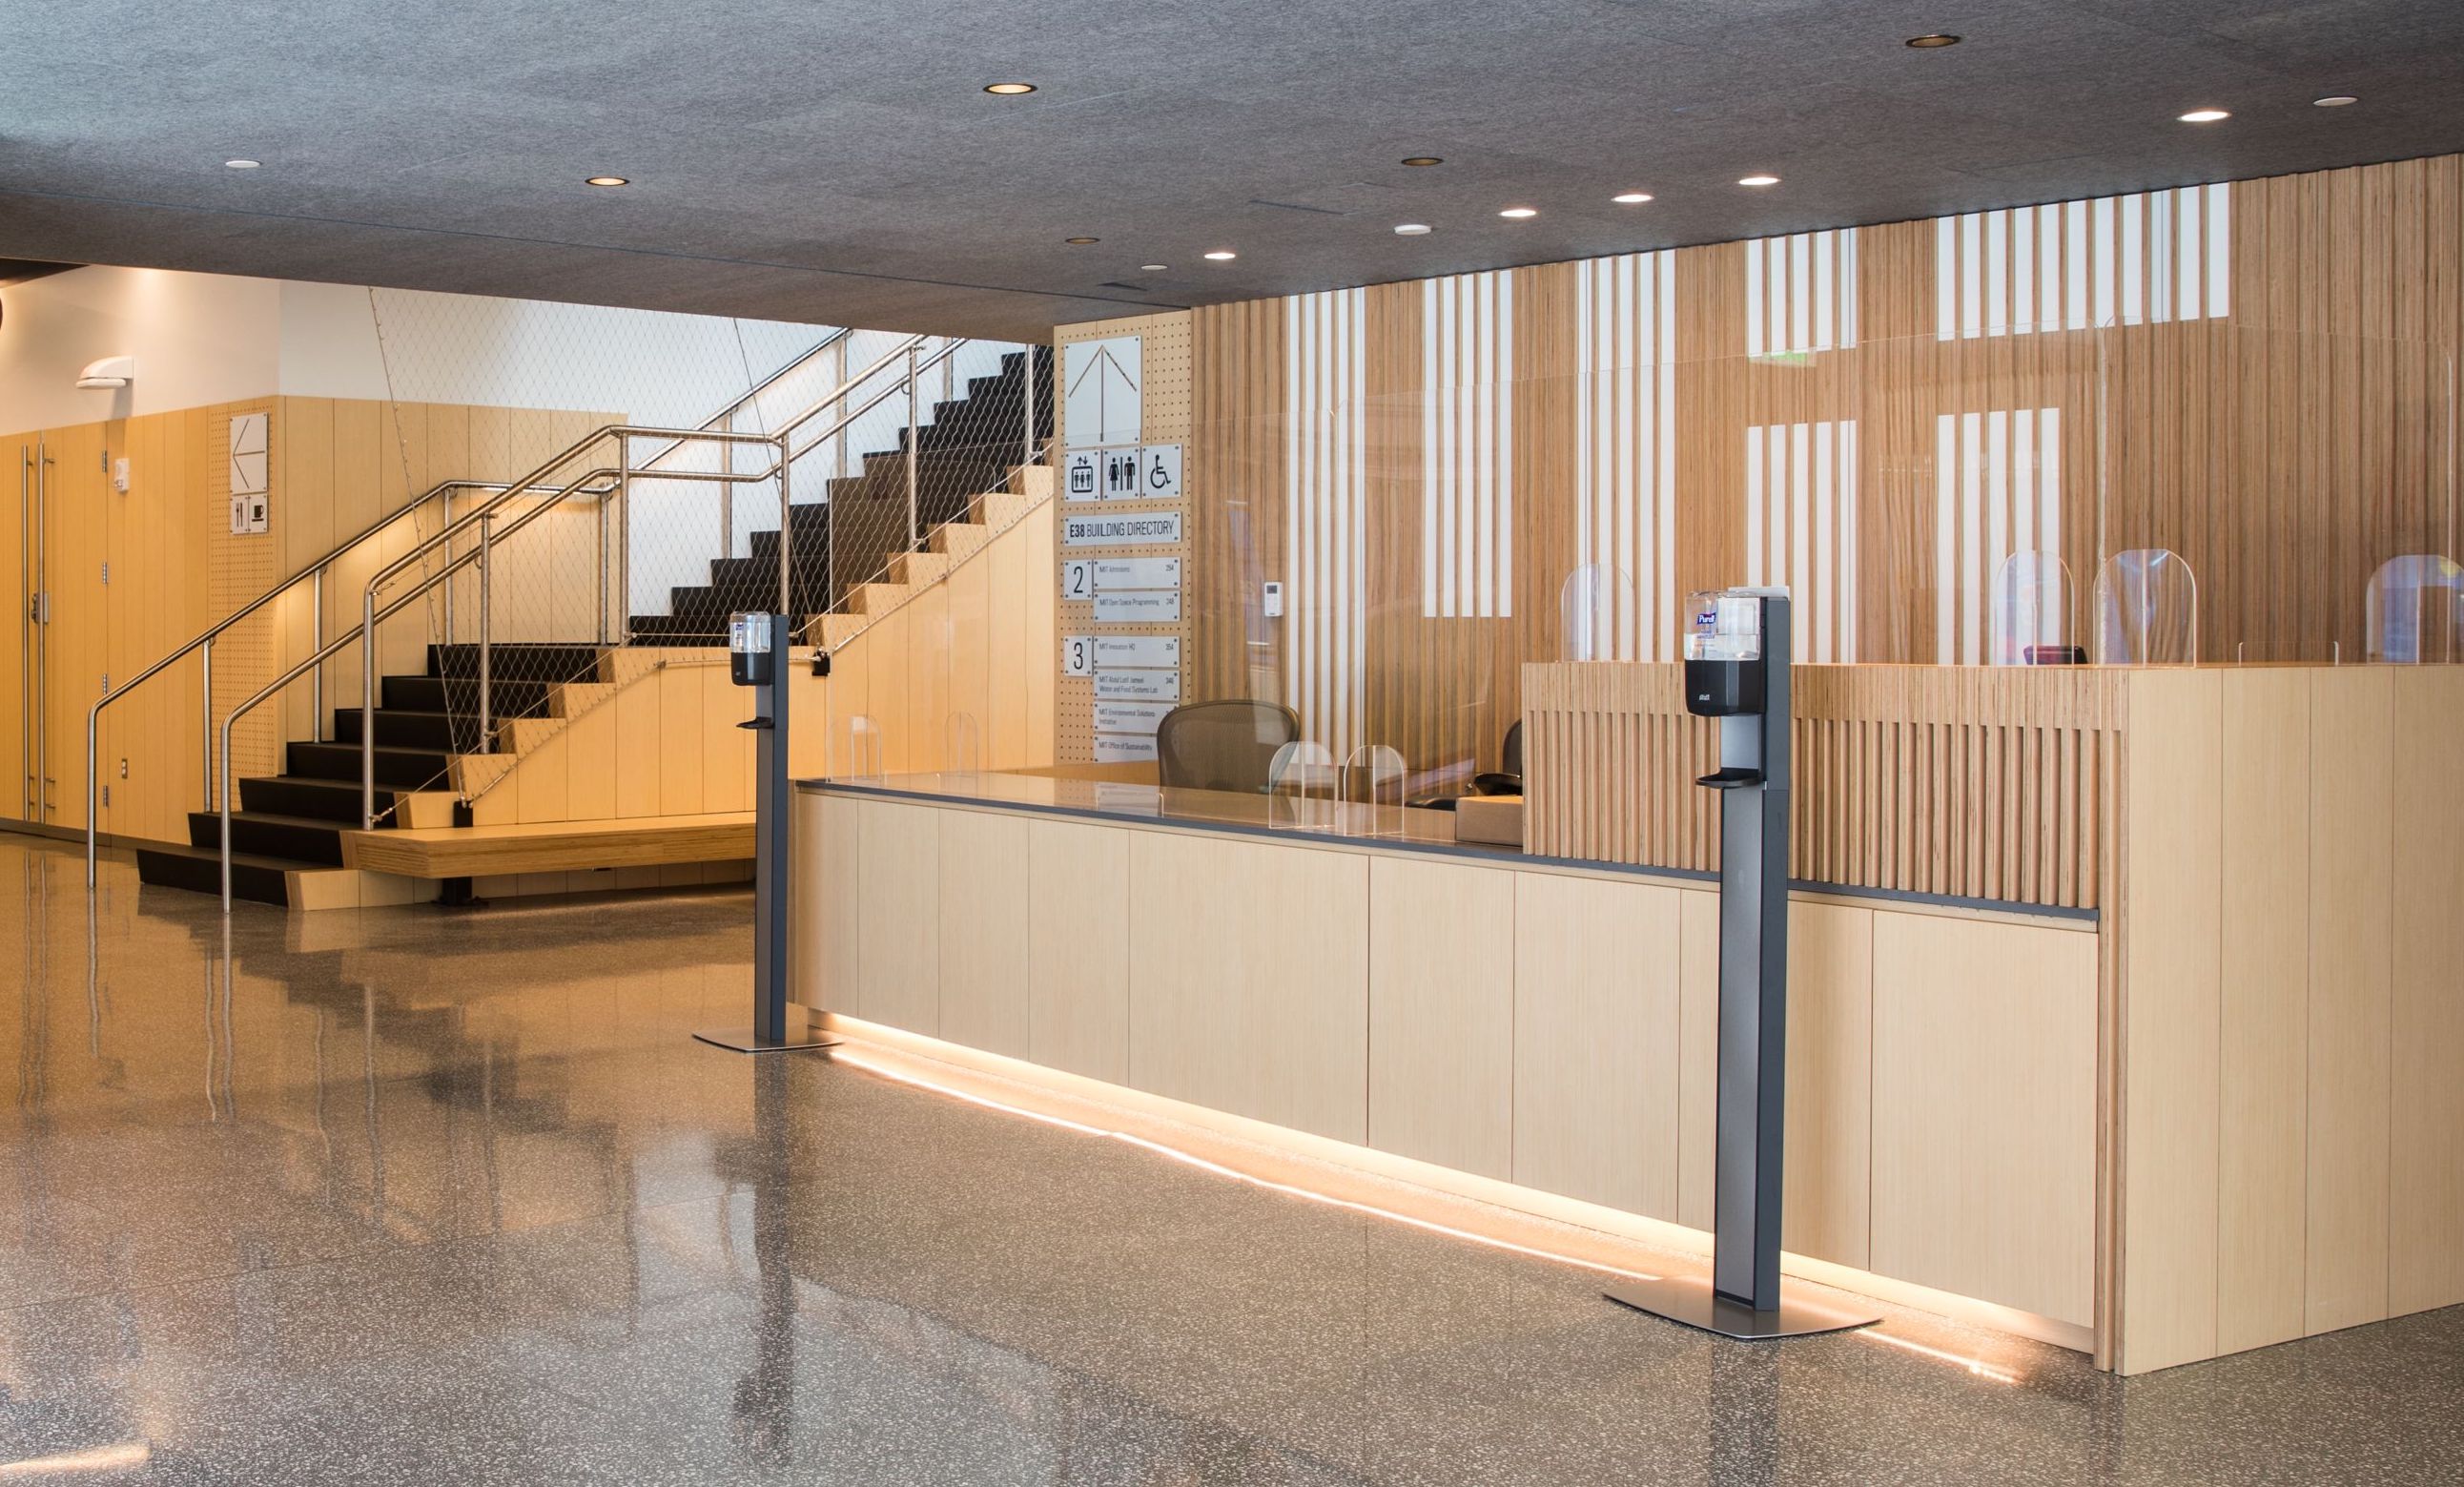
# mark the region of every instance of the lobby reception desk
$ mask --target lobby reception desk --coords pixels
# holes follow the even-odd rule
[[[2464,1299],[2464,669],[2271,668],[2126,672],[1799,667],[1784,1241],[1795,1273],[2059,1342],[2131,1373]],[[1681,710],[1673,667],[1598,663],[1525,669],[1529,852],[1464,846],[1418,811],[1404,836],[1280,829],[1263,799],[1005,773],[806,783],[795,802],[795,994],[814,1012],[1111,1086],[1486,1202],[1698,1250],[1710,1224],[1717,900],[1715,807],[1694,785],[1710,729]]]

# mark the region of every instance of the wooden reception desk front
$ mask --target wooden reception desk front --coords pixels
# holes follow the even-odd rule
[[[2464,1299],[2464,668],[2271,668],[2144,671],[1799,667],[1784,1242],[1799,1274],[1983,1318],[2135,1373]],[[808,784],[796,803],[796,994],[815,1012],[1090,1081],[1202,1120],[1212,1117],[1504,1206],[1698,1244],[1710,1222],[1717,804],[1691,784],[1712,746],[1710,724],[1683,714],[1673,667],[1595,663],[1525,668],[1529,854],[1454,846],[1428,821],[1403,838],[1276,829],[1258,800],[1010,774]]]

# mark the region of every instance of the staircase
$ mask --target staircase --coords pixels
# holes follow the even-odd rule
[[[820,618],[814,638],[834,646],[968,555],[1036,504],[1016,441],[991,446],[979,437],[986,427],[1024,432],[1023,377],[1038,377],[1039,442],[1050,433],[1050,351],[1005,354],[998,375],[970,379],[965,397],[939,402],[916,443],[918,544],[907,532],[907,430],[892,450],[866,454],[860,475],[830,479],[828,500],[790,506],[796,556],[790,612]],[[378,828],[453,826],[456,801],[511,767],[511,755],[550,736],[563,717],[603,700],[605,686],[640,670],[613,646],[498,643],[493,646],[489,694],[495,746],[481,754],[476,645],[429,645],[423,674],[383,676],[373,720]],[[325,741],[288,742],[282,773],[234,781],[231,890],[234,899],[299,908],[318,898],[316,875],[345,874],[342,833],[362,828],[362,714],[356,706],[335,709]],[[732,612],[772,610],[778,601],[780,533],[752,532],[750,557],[715,559],[709,585],[673,588],[670,614],[630,616],[626,647],[631,650],[723,645]],[[214,894],[221,892],[221,816],[191,811],[187,844],[141,844],[136,853],[142,883]]]
[[[344,871],[341,832],[360,829],[362,819],[361,740],[363,718],[358,708],[337,708],[325,742],[297,741],[286,744],[284,773],[236,779],[231,829],[233,898],[287,906],[299,902],[299,874]],[[429,646],[425,674],[383,676],[375,721],[375,805],[381,827],[451,825],[458,759],[476,752],[478,692],[475,646]],[[216,810],[188,814],[188,844],[145,844],[136,849],[142,883],[219,894],[221,818]],[[605,653],[594,647],[499,645],[496,657],[530,674],[591,678],[605,664]],[[547,717],[557,689],[537,680],[495,680],[489,689],[493,713],[498,720]]]
[[[901,429],[894,448],[865,455],[860,474],[829,479],[826,500],[789,506],[794,556],[789,611],[802,615],[829,613],[854,591],[899,564],[911,546],[907,525],[907,430]],[[928,535],[944,524],[976,522],[981,494],[1005,488],[1021,453],[1009,431],[1023,431],[1023,383],[1030,352],[1004,354],[998,374],[970,379],[963,397],[937,402],[916,443],[917,526]],[[730,614],[773,610],[778,603],[780,533],[774,529],[750,533],[751,557],[714,560],[709,584],[671,588],[669,614],[629,616],[631,645],[709,647],[725,643]],[[1032,351],[1038,388],[1050,387],[1050,350]],[[1051,433],[1051,396],[1038,395],[1038,442]],[[986,441],[986,429],[1003,431],[1001,442]]]

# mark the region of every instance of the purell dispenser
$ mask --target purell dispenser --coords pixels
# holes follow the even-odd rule
[[[1697,783],[1722,792],[1714,1248],[1712,1276],[1631,1283],[1606,1292],[1612,1300],[1730,1338],[1754,1341],[1845,1329],[1880,1320],[1783,1298],[1779,1275],[1787,1008],[1787,880],[1791,768],[1791,602],[1785,588],[1735,588],[1688,598],[1683,670],[1687,711],[1720,720],[1719,768]]]

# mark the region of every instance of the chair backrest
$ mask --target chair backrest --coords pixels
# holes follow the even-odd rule
[[[1183,704],[1167,713],[1156,730],[1158,781],[1163,787],[1262,793],[1267,789],[1272,760],[1280,747],[1300,738],[1298,716],[1282,704],[1259,699],[1220,699]]]
[[[1504,738],[1502,748],[1501,772],[1520,777],[1524,772],[1523,737],[1523,723],[1518,719],[1509,728]]]

